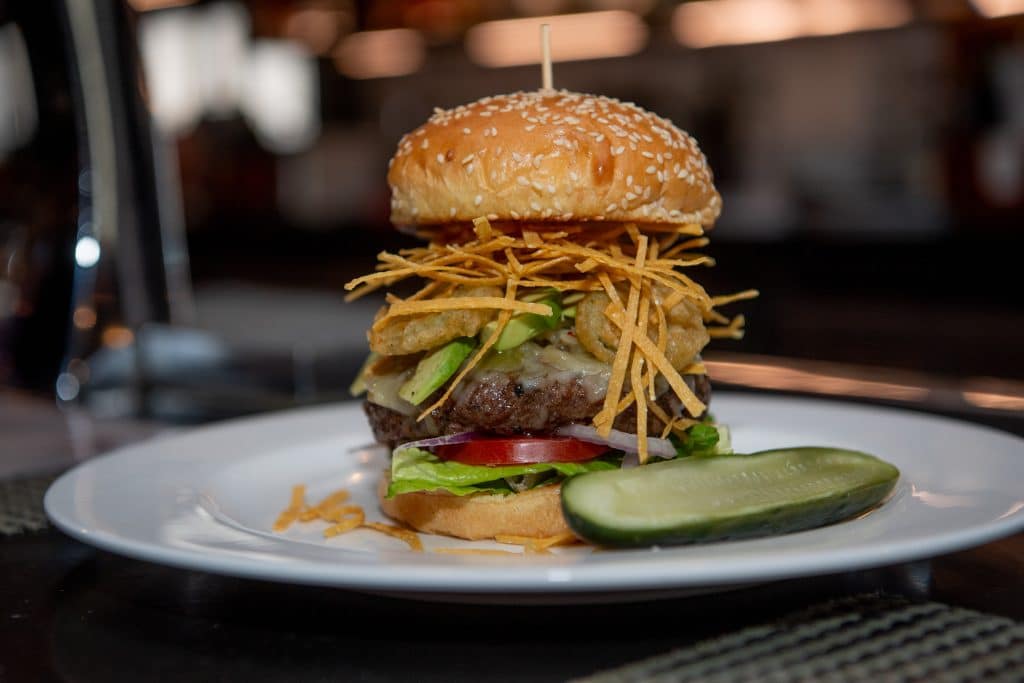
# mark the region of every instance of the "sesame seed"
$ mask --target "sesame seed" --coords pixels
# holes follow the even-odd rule
[[[471,134],[471,129],[467,128],[463,128],[463,132],[466,136],[467,135]]]
[[[616,210],[618,207],[616,203],[612,203],[606,208],[605,213],[610,213]]]
[[[541,210],[540,204],[539,203],[535,201],[531,201],[530,204],[531,209],[538,212]]]
[[[646,158],[652,159],[656,156],[654,154],[646,150],[642,150],[640,154]]]
[[[475,166],[471,163],[466,166],[466,172],[469,174],[473,173],[474,167]]]
[[[454,207],[450,207],[450,209],[449,213],[450,217],[454,217],[456,214],[456,208]]]
[[[520,185],[525,186],[529,186],[529,182],[526,177],[522,176],[518,176],[517,181]]]
[[[477,114],[482,117],[489,117],[493,114],[489,111],[481,111]]]
[[[550,183],[547,187],[548,192],[551,194],[555,194],[557,189],[555,185]]]
[[[532,124],[527,126],[523,129],[528,132],[529,132],[533,131],[536,127],[536,125]]]
[[[427,149],[429,146],[429,139],[425,138],[422,140],[421,147],[423,149]]]
[[[493,213],[488,213],[487,216],[488,220],[493,221],[494,221],[498,220],[499,216],[497,214]]]
[[[483,199],[482,195],[477,195],[475,196],[474,201],[474,206],[478,206],[482,203]]]
[[[626,196],[626,199],[631,201],[637,198],[636,194],[632,192],[627,192],[625,196]]]
[[[657,172],[657,168],[653,165],[650,165],[646,167],[645,172],[648,174],[653,174]]]
[[[612,149],[612,154],[617,155],[622,154],[625,150],[625,146],[620,145]]]
[[[461,163],[465,165],[472,161],[475,156],[475,153],[471,153],[462,159]]]
[[[518,212],[514,210],[510,210],[510,215],[511,215],[513,219],[519,219],[522,217],[521,216]]]
[[[578,182],[579,178],[578,174],[574,171],[570,171],[569,175],[573,182]]]
[[[634,185],[633,187],[634,193],[635,191],[638,195],[639,194],[643,192],[643,188],[639,185]]]
[[[534,189],[538,191],[538,192],[543,190],[544,186],[543,184],[538,181],[533,181],[531,184],[533,188]]]
[[[444,155],[440,153],[438,153],[436,157],[438,163],[443,163],[444,161]]]
[[[626,184],[628,185],[632,185],[633,183],[633,177],[632,175],[628,175],[626,179]]]

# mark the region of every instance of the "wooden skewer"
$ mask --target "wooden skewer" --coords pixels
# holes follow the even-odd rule
[[[542,86],[543,90],[553,90],[552,63],[550,45],[550,25],[546,23],[540,25],[540,32],[542,55]]]

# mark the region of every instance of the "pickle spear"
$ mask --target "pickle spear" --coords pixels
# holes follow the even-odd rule
[[[631,547],[701,543],[780,534],[824,526],[856,515],[882,502],[894,488],[900,474],[896,467],[873,456],[856,451],[822,447],[801,447],[764,451],[748,455],[731,455],[703,458],[684,458],[627,469],[588,473],[568,479],[562,489],[563,513],[570,527],[579,537],[596,544],[615,547]]]

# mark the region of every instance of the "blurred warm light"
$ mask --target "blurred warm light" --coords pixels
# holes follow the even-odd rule
[[[245,71],[248,58],[250,23],[249,13],[243,5],[231,2],[219,2],[178,12],[159,13],[142,17],[139,27],[139,42],[145,73],[149,105],[160,129],[170,134],[180,134],[195,125],[204,114],[220,118],[228,117],[237,112],[242,89],[245,85]]]
[[[914,15],[906,0],[701,0],[682,4],[673,13],[672,28],[676,39],[686,47],[700,48],[714,46],[771,42],[806,36],[834,35],[856,31],[890,28],[908,23]]]
[[[807,35],[834,35],[857,31],[893,28],[909,23],[913,18],[913,10],[905,0],[802,0],[804,25]]]
[[[987,17],[991,18],[1024,13],[1024,0],[971,0],[971,2],[978,12]]]
[[[418,31],[411,29],[390,29],[355,33],[344,38],[334,53],[335,64],[339,71],[352,79],[365,79],[401,76],[413,73],[421,67],[425,58],[425,48],[423,39]]]
[[[321,123],[320,108],[319,77],[315,61],[298,44],[283,40],[261,40],[253,43],[249,51],[246,67],[241,109],[261,144],[271,151],[278,153],[292,153],[307,148],[319,135]]]
[[[284,37],[303,43],[314,54],[323,55],[329,52],[342,34],[350,31],[354,23],[354,18],[349,12],[321,7],[310,7],[295,12],[288,17],[283,26]]]
[[[797,6],[789,0],[701,0],[680,5],[673,14],[672,27],[676,40],[689,47],[705,47],[717,45],[752,43],[782,40],[798,36],[800,32],[800,16]]]
[[[546,23],[551,26],[551,55],[554,62],[629,56],[645,48],[648,36],[648,29],[642,18],[630,11],[612,10],[562,15],[486,22],[471,28],[466,37],[466,47],[469,57],[475,62],[488,67],[502,67],[538,63],[542,60],[539,39],[539,25]]]
[[[72,358],[67,365],[67,371],[79,379],[80,382],[84,384],[88,381],[91,375],[91,369],[88,363],[80,358]]]
[[[906,401],[924,401],[931,391],[925,387],[898,383],[854,378],[764,363],[705,360],[709,373],[716,381],[764,389]]]
[[[971,404],[984,408],[1000,410],[1015,411],[1024,411],[1024,395],[991,391],[963,391],[964,400]]]
[[[183,6],[194,4],[197,0],[129,0],[129,5],[137,11],[144,12]]]
[[[97,319],[96,312],[92,307],[86,306],[78,306],[73,313],[73,324],[79,329],[91,329],[95,324]]]
[[[116,349],[126,347],[132,344],[134,340],[134,334],[129,328],[118,325],[112,325],[104,330],[101,336],[102,344],[107,347]]]

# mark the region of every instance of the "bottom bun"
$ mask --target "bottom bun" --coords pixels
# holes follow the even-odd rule
[[[509,495],[477,494],[458,496],[445,492],[417,492],[400,494],[390,498],[386,497],[390,479],[389,473],[384,473],[377,488],[381,508],[388,516],[419,531],[453,536],[471,540],[491,539],[499,535],[513,535],[536,538],[543,538],[563,534],[570,531],[562,513],[560,495],[561,485],[548,485]]]

